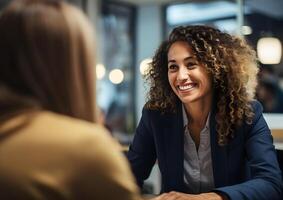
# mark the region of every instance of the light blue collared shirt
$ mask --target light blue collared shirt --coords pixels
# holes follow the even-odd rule
[[[183,104],[182,109],[183,113],[184,131],[184,180],[185,184],[188,189],[188,193],[198,194],[199,193],[207,192],[211,191],[214,187],[214,181],[212,163],[211,155],[210,136],[210,128],[209,123],[210,113],[207,118],[205,127],[203,129],[200,134],[200,142],[198,151],[195,144],[189,132],[188,125],[188,120],[185,109]]]

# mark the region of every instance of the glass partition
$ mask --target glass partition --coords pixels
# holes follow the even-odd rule
[[[135,107],[134,88],[135,88],[134,75],[135,70],[134,63],[135,56],[134,45],[134,29],[135,9],[132,5],[108,1],[102,1],[102,9],[101,28],[102,26],[101,40],[102,62],[97,65],[97,76],[98,80],[97,89],[98,105],[100,108],[102,114],[105,118],[105,124],[113,134],[116,137],[123,143],[123,142],[127,143],[128,135],[133,133],[135,128],[135,112],[134,105]]]

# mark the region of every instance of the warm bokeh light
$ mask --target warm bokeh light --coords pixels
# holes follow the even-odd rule
[[[124,79],[124,73],[119,69],[114,69],[110,71],[109,76],[110,81],[114,84],[120,84]]]
[[[96,75],[97,79],[101,80],[99,79],[101,79],[105,76],[106,70],[104,65],[102,64],[97,64],[96,67]]]
[[[241,30],[243,35],[248,35],[252,34],[252,28],[249,26],[242,26],[242,29]]]
[[[264,37],[260,39],[259,39],[257,43],[257,51],[258,57],[261,63],[264,64],[279,64],[281,60],[282,48],[282,47],[281,43],[279,39],[274,37]]]
[[[147,58],[143,60],[140,64],[140,73],[143,75],[145,75],[148,71],[150,67],[150,65],[152,61],[152,59],[151,58]]]

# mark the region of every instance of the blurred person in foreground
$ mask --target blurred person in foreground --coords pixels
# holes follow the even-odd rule
[[[0,18],[0,171],[0,199],[13,200],[49,199],[108,200],[130,200],[139,199],[137,187],[134,183],[134,179],[120,151],[118,143],[114,142],[105,129],[96,124],[95,107],[95,86],[93,69],[95,65],[93,35],[89,21],[80,10],[60,0],[17,0],[12,2],[2,12]]]
[[[282,181],[271,134],[262,114],[262,107],[259,102],[254,99],[254,95],[257,82],[256,78],[258,70],[254,51],[241,39],[207,26],[182,26],[174,29],[167,40],[162,43],[153,58],[152,65],[147,76],[150,84],[149,98],[143,110],[142,116],[136,131],[135,136],[128,153],[128,157],[137,180],[138,184],[142,187],[143,182],[149,175],[154,164],[157,159],[162,178],[161,195],[155,200],[219,200],[223,199],[238,200],[262,200],[279,199],[282,192]]]

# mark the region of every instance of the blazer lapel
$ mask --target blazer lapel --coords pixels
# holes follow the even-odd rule
[[[218,139],[216,130],[216,126],[215,113],[213,113],[211,118],[210,119],[210,126],[211,142],[211,148],[212,162],[213,168],[214,182],[215,188],[223,186],[228,184],[228,169],[227,150],[226,146],[222,146],[218,145]]]
[[[184,142],[183,131],[184,133],[183,127],[182,108],[180,102],[177,106],[177,113],[168,115],[164,118],[166,118],[165,127],[164,125],[166,152],[166,162],[168,167],[168,171],[170,178],[170,184],[169,188],[173,190],[184,192],[185,192],[183,172],[184,172],[183,159],[184,161]]]

